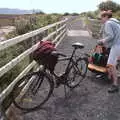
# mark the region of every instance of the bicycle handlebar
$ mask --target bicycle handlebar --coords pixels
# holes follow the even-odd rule
[[[62,53],[63,52],[58,52],[59,57],[60,56],[66,57],[68,56]]]
[[[55,51],[54,51],[50,54],[59,56],[68,57],[66,55],[61,52]]]

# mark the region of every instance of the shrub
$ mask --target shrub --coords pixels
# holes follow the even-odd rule
[[[15,36],[23,34],[30,31],[47,25],[58,21],[61,17],[61,15],[57,15],[53,14],[46,15],[36,14],[38,15],[25,16],[23,19],[23,16],[19,18],[15,19],[15,21],[16,31],[12,32],[7,35],[6,36],[7,39],[15,37]],[[4,66],[6,64],[19,55],[27,49],[31,47],[32,45],[32,40],[30,39],[27,40],[22,42],[6,49],[2,51],[0,51],[0,67]],[[5,88],[21,71],[28,65],[31,59],[30,59],[28,55],[27,57],[18,64],[11,70],[5,74],[5,75],[0,78],[0,90]],[[49,32],[50,32],[53,30],[51,29]]]
[[[118,19],[119,21],[120,19],[120,11],[119,11],[115,13],[114,12],[114,17]]]

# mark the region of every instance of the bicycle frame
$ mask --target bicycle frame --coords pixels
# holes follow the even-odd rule
[[[61,56],[60,55],[64,57],[58,58],[58,61],[63,61],[68,60],[66,67],[64,67],[65,72],[61,75],[59,75],[55,74],[55,71],[50,71],[46,64],[40,65],[39,69],[38,69],[34,72],[32,72],[26,75],[14,86],[12,96],[13,102],[15,105],[16,106],[22,110],[32,111],[33,110],[40,108],[49,98],[53,92],[54,88],[54,84],[56,85],[55,87],[58,88],[60,84],[64,85],[65,92],[65,96],[67,95],[66,88],[67,87],[71,89],[72,89],[78,86],[81,81],[78,77],[75,79],[76,78],[76,75],[80,75],[80,78],[82,74],[80,73],[79,72],[79,61],[81,62],[82,58],[81,60],[82,57],[76,58],[78,56],[75,53],[77,49],[83,48],[84,47],[80,44],[74,44],[73,47],[74,47],[71,55],[66,57],[64,54],[60,54],[59,52],[53,55]],[[31,83],[32,86],[28,88],[31,88],[30,91],[32,94],[26,94],[25,99],[23,99],[23,103],[26,98],[31,99],[30,103],[29,101],[28,101],[31,105],[31,106],[25,101],[26,103],[24,104],[29,105],[27,107],[23,104],[20,104],[15,100],[16,96],[16,92],[17,88],[19,91],[19,85],[21,85],[25,80],[25,83],[23,87],[22,85],[23,89],[29,82],[32,77],[36,78],[34,79],[35,81]],[[34,94],[39,95],[39,97],[37,97],[41,99],[39,103],[38,104],[38,99],[37,101],[37,102],[34,102],[34,97],[32,97],[32,95],[36,95]],[[44,95],[46,96],[42,98],[40,94]],[[38,92],[39,93],[38,88],[41,93],[39,94],[36,94]],[[71,74],[73,74],[73,75],[71,78]],[[76,82],[75,80],[77,80],[78,80],[77,83]],[[42,82],[47,81],[44,83]],[[77,84],[71,84],[74,83],[75,83]],[[40,90],[39,88],[41,87],[41,89]],[[43,85],[42,88],[41,86],[42,85]],[[36,103],[35,106],[34,103]],[[86,62],[85,64],[87,65]],[[45,90],[44,88],[45,86]],[[47,89],[47,93],[46,91]],[[30,95],[30,97],[28,96]],[[33,98],[33,102],[32,99]],[[83,80],[83,77],[82,78]],[[35,84],[32,84],[33,83]]]
[[[59,58],[58,61],[69,61],[66,68],[65,69],[65,73],[61,76],[63,76],[63,75],[67,77],[67,76],[69,72],[70,65],[72,62],[75,66],[75,62],[73,58],[73,57],[76,51],[76,49],[73,49],[73,51],[70,57],[67,57]],[[58,80],[60,78],[53,70],[53,73],[52,73]]]

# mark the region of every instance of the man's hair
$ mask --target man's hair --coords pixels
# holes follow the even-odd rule
[[[107,17],[110,18],[112,17],[112,10],[108,10],[106,11],[102,11],[101,13],[101,17],[109,16]]]

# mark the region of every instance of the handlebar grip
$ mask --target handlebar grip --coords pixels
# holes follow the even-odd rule
[[[99,41],[97,41],[98,46],[99,45],[103,45],[103,42]]]

